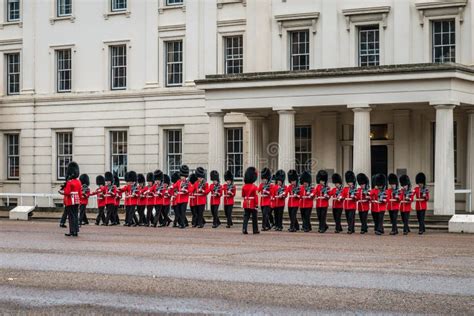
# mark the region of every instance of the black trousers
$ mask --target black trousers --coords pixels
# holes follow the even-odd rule
[[[219,209],[219,205],[211,205],[211,212],[213,219],[213,227],[217,227],[217,226],[221,225],[221,222],[219,218],[219,212],[218,214]]]
[[[273,227],[275,225],[274,210],[274,209],[270,207],[270,209],[268,215],[268,220],[270,224],[270,227]]]
[[[319,207],[321,208],[316,208],[319,225],[319,230],[320,232],[324,232],[328,229],[327,220],[327,208],[323,208]]]
[[[252,223],[253,233],[259,232],[258,231],[258,221],[257,210],[255,209],[244,209],[243,229],[243,232],[247,232],[248,223],[250,218],[251,216],[252,218]]]
[[[113,214],[111,220],[112,224],[118,225],[120,224],[119,213],[119,206],[114,204],[113,209]]]
[[[132,225],[133,223],[133,214],[135,210],[135,207],[132,205],[128,205],[126,206],[125,207],[125,225]]]
[[[392,228],[391,227],[391,232],[395,233],[396,231],[398,234],[398,226],[397,222],[398,218],[398,210],[389,210],[389,214]]]
[[[73,235],[77,235],[79,231],[79,223],[78,219],[79,205],[70,205],[65,208],[67,212],[68,221],[69,223],[69,233]]]
[[[333,216],[335,223],[335,229],[337,232],[341,232],[343,231],[341,223],[341,219],[343,210],[342,208],[333,208],[332,210]]]
[[[278,207],[274,208],[275,220],[275,226],[280,229],[283,229],[283,219],[284,207],[282,206],[283,207]]]
[[[233,206],[234,205],[224,205],[224,209],[227,222],[227,226],[233,226],[232,216]]]
[[[98,213],[96,219],[96,224],[99,225],[102,220],[103,225],[104,223],[105,225],[105,220],[106,220],[104,211],[105,207],[104,208],[103,206],[98,208]]]
[[[359,211],[359,217],[361,224],[361,232],[368,232],[368,211]]]
[[[82,204],[80,204],[79,209],[79,225],[85,224],[83,225],[89,224],[89,223],[86,212],[86,205]]]
[[[67,211],[66,206],[63,211],[63,213],[60,220],[60,225],[65,225],[67,219],[68,213],[68,209]]]
[[[116,208],[114,204],[110,204],[106,205],[106,207],[105,226],[109,225],[109,222],[113,222],[114,213]]]
[[[147,205],[147,211],[145,220],[145,224],[148,225],[152,225],[154,223],[154,219],[153,212],[154,206],[152,205]]]
[[[180,203],[176,205],[176,209],[175,213],[177,217],[177,222],[178,226],[183,227],[183,228],[187,226],[186,212],[187,204],[185,201],[184,203]]]
[[[204,215],[205,205],[203,204],[201,205],[196,205],[195,209],[196,215],[196,223],[198,227],[203,227],[204,225]]]
[[[312,208],[302,208],[300,209],[303,225],[303,229],[305,232],[310,231],[312,230],[311,219]]]
[[[380,211],[378,216],[379,222],[378,231],[383,234],[384,232],[384,221],[385,211]]]
[[[168,224],[172,222],[170,218],[169,217],[170,207],[169,203],[168,205],[164,205],[163,204],[161,213],[163,218],[163,226],[167,226]]]
[[[297,215],[298,207],[289,207],[288,209],[290,221],[290,230],[293,231],[299,230],[299,224],[297,219]]]
[[[403,232],[406,233],[410,232],[409,223],[410,212],[400,212],[403,224]]]
[[[192,218],[191,223],[192,227],[194,227],[198,226],[198,213],[197,206],[192,206],[190,207]]]
[[[374,224],[374,231],[377,232],[379,231],[379,212],[372,212],[372,216]]]
[[[348,226],[348,232],[350,232],[354,233],[355,231],[355,210],[345,210],[345,213]]]
[[[153,216],[153,220],[152,225],[156,227],[158,225],[160,216],[161,216],[162,211],[163,207],[163,205],[155,205],[154,207],[156,212],[154,218]]]
[[[419,231],[421,232],[425,232],[425,218],[426,210],[418,210],[416,211],[417,215],[417,219],[419,224]]]
[[[141,225],[145,224],[146,221],[145,216],[145,210],[146,206],[144,205],[139,205],[138,207],[137,205],[138,219],[138,224]]]
[[[269,218],[271,210],[270,206],[262,206],[262,229],[264,230],[269,229],[271,228],[271,224],[269,220]]]

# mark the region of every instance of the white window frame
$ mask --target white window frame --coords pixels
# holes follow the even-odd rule
[[[380,45],[380,36],[381,32],[380,25],[378,24],[369,24],[365,25],[358,25],[357,28],[357,38],[358,36],[357,44],[358,66],[361,67],[365,67],[376,66],[380,65],[380,50],[381,52]],[[361,49],[361,32],[368,32],[368,30],[362,30],[365,28],[369,28],[369,27],[374,29],[370,31],[374,31],[376,30],[378,34],[378,41],[372,43],[377,43],[378,46],[377,50],[377,54],[367,54],[363,56],[377,56],[377,63],[373,65],[362,65],[361,58],[362,60]],[[366,45],[370,44],[367,39]],[[367,51],[369,50],[367,47]]]
[[[225,74],[234,74],[243,73],[244,69],[244,39],[243,34],[238,34],[240,35],[233,35],[223,36],[223,50],[224,66],[223,64]],[[232,47],[233,48],[239,48],[241,49],[241,53],[236,55],[232,54],[228,55],[227,53],[229,48],[227,44],[228,39],[232,39],[233,40],[235,38],[240,38],[240,46]],[[239,60],[241,61],[240,72],[229,72],[228,69],[228,62],[238,61]],[[227,57],[230,56],[232,57]]]
[[[168,87],[178,87],[183,86],[184,78],[184,40],[182,39],[170,39],[172,40],[167,40],[163,41],[164,61],[164,69],[165,73],[164,74],[165,86]],[[181,44],[181,62],[176,61],[170,62],[168,60],[168,44],[170,43],[174,43],[176,42],[180,42]],[[181,64],[181,82],[177,83],[169,83],[168,78],[168,72],[169,74],[168,66],[173,65],[178,65]]]
[[[59,17],[69,17],[73,15],[73,0],[56,0],[56,16]],[[65,1],[69,1],[70,2],[69,6],[70,8],[70,12],[68,13],[61,13],[61,9],[67,10],[65,8],[67,7],[65,3]]]
[[[22,5],[21,0],[13,1],[15,0],[7,0],[5,1],[6,7],[5,6],[6,14],[7,15],[5,15],[7,23],[9,23],[13,22],[13,23],[21,21],[21,7]],[[17,2],[18,4],[18,18],[11,19],[11,15],[10,4],[12,2]]]
[[[310,29],[304,28],[306,29],[302,29],[288,30],[288,40],[287,44],[288,58],[288,69],[291,71],[303,70],[307,70],[311,69],[311,61],[312,57],[311,50],[311,33]],[[298,33],[301,32],[306,32],[308,36],[308,52],[304,54],[297,54],[293,55],[292,52],[292,37],[293,33]],[[308,60],[307,69],[294,69],[293,66],[293,59],[292,57],[296,55],[306,55],[308,56]]]
[[[108,131],[108,140],[109,162],[110,170],[117,173],[120,179],[123,179],[126,172],[127,172],[129,163],[128,164],[129,152],[129,133],[128,129],[112,129]],[[125,144],[126,149],[125,153],[114,152],[114,133],[121,133],[126,136],[126,140],[122,139],[121,141],[117,141],[117,146],[123,145]],[[114,157],[118,157],[121,156],[125,156],[125,163],[121,165],[125,168],[119,173],[118,170],[114,170]],[[120,163],[116,165],[120,167]]]
[[[243,179],[244,169],[244,128],[241,126],[233,126],[231,127],[225,127],[225,142],[226,146],[225,151],[226,157],[225,166],[226,170],[231,170],[233,174],[236,179]],[[240,130],[240,139],[234,140],[231,142],[236,143],[240,143],[241,151],[235,151],[229,152],[229,131],[232,131]],[[235,156],[240,154],[240,159],[241,165],[234,164],[230,164],[230,156]],[[240,166],[241,174],[239,175],[235,172],[236,166]],[[235,137],[235,132],[234,135]]]
[[[5,84],[6,82],[5,90],[7,95],[16,95],[20,94],[21,88],[21,68],[22,70],[21,63],[21,53],[17,51],[13,51],[9,52],[6,52],[5,55],[5,62],[4,60],[5,68]],[[10,73],[10,64],[9,60],[11,55],[18,55],[18,72],[16,72]],[[13,93],[10,89],[10,76],[13,75],[17,75],[18,77],[18,90],[17,92],[13,91]]]
[[[184,0],[164,0],[167,7],[168,6],[180,6],[184,5]],[[178,1],[180,2],[171,3],[171,1]]]
[[[72,64],[73,52],[72,48],[63,48],[61,49],[56,49],[55,52],[56,77],[56,92],[61,93],[70,92],[72,91],[73,79],[73,66]],[[65,68],[60,68],[61,63],[60,62],[59,58],[61,53],[65,52],[68,51],[69,53],[69,69]],[[61,73],[67,73],[65,72],[69,72],[69,89],[67,89],[61,88],[61,81],[65,81],[67,80],[62,80],[62,76]]]
[[[462,29],[459,15],[442,15],[436,16],[424,17],[423,31],[424,41],[424,62],[429,63],[433,63],[433,42],[432,29],[433,25],[432,21],[446,20],[455,19],[455,40],[456,46],[455,59],[457,63],[462,63],[461,53],[462,49],[461,33],[461,29]]]
[[[5,139],[6,147],[6,160],[7,166],[6,164],[7,171],[6,169],[7,180],[19,180],[20,176],[20,134],[18,133],[7,133],[5,134],[6,140]],[[15,159],[16,158],[17,159],[17,163],[18,175],[11,175],[10,170],[11,172],[11,158]],[[11,153],[10,150],[12,144],[10,142],[10,137],[17,137],[17,139],[16,144],[12,145],[17,147],[17,153]]]
[[[114,0],[110,0],[110,11],[113,12],[123,12],[128,10],[128,0]],[[117,8],[116,6],[118,2],[118,1],[122,1],[125,2],[125,7],[123,8]],[[115,3],[115,8],[114,6]]]
[[[444,19],[432,19],[430,22],[431,44],[431,63],[435,63],[456,62],[457,49],[458,49],[457,45],[456,30],[457,32],[456,19],[454,18],[448,18]],[[452,22],[454,29],[454,45],[446,45],[442,43],[439,47],[447,47],[454,46],[454,61],[435,61],[435,28],[434,24],[437,23],[442,23],[445,22]]]
[[[304,166],[306,163],[311,162],[312,158],[313,138],[313,126],[308,124],[303,124],[305,125],[296,125],[295,128],[295,169],[300,173],[304,170],[302,166]],[[309,139],[307,140],[309,149],[309,151],[297,151],[298,142],[302,140],[303,139],[298,138],[297,135],[297,129],[302,129],[304,128],[309,129]],[[309,159],[303,163],[299,158],[303,155],[308,155]],[[311,171],[312,166],[310,164],[308,169],[305,170]]]
[[[110,87],[109,85],[110,90],[126,90],[128,85],[128,62],[129,58],[128,53],[128,48],[126,44],[124,43],[119,43],[121,44],[117,44],[109,45],[109,77]],[[114,70],[122,67],[126,68],[125,69],[125,85],[123,86],[115,86],[114,83]],[[119,48],[122,47],[125,49],[125,65],[114,65],[114,59],[113,52],[115,48]]]
[[[167,128],[163,130],[164,132],[164,150],[165,156],[164,154],[166,168],[165,168],[170,175],[175,171],[179,171],[179,165],[182,164],[183,160],[183,129],[181,128]],[[179,133],[180,137],[180,141],[173,141],[173,144],[179,144],[179,147],[180,151],[170,153],[170,133]],[[170,163],[171,155],[174,157],[180,157],[180,159],[181,163],[176,164],[177,168],[173,169],[170,169],[171,164]]]
[[[64,180],[65,178],[67,166],[69,162],[73,161],[74,147],[74,136],[72,131],[68,130],[60,131],[59,130],[54,132],[55,138],[55,151],[56,157],[55,161],[56,169],[56,180]],[[63,149],[67,147],[65,146],[70,146],[70,153],[65,155],[64,150],[60,153],[61,146]],[[65,159],[64,165],[61,165],[60,160]],[[64,136],[68,135],[66,136],[70,138],[65,141]],[[60,137],[63,136],[62,143]],[[61,169],[64,174],[62,175]]]

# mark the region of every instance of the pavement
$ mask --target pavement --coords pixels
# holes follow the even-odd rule
[[[64,237],[65,229],[58,228],[57,223],[40,221],[19,222],[0,220],[0,314],[185,314],[260,314],[264,315],[323,314],[334,315],[387,314],[474,315],[474,235],[430,231],[421,237],[417,234],[389,236],[333,234],[272,232],[263,232],[258,235],[242,235],[239,227],[230,228],[177,229],[171,228],[83,226],[78,238]]]

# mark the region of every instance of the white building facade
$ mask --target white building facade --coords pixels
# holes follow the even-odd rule
[[[0,0],[0,70],[2,74],[0,88],[0,192],[56,192],[63,180],[65,165],[74,159],[92,179],[110,169],[122,176],[127,169],[145,173],[159,168],[171,173],[182,163],[223,171],[230,168],[238,178],[249,164],[259,167],[311,169],[314,174],[320,169],[341,173],[349,169],[359,172],[408,174],[414,180],[416,172],[423,171],[434,193],[430,205],[437,214],[451,214],[466,207],[465,198],[454,194],[454,188],[474,188],[474,6],[471,0],[448,1],[394,0],[47,0],[40,1]]]

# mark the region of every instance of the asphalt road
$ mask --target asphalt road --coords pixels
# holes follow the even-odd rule
[[[305,314],[437,314],[474,315],[474,236],[436,232],[429,232],[425,235],[389,236],[304,233],[266,232],[256,235],[242,235],[239,228],[197,229],[103,227],[91,226],[82,227],[79,238],[64,237],[65,230],[50,222],[12,222],[4,220],[0,222],[0,314],[32,313],[43,314],[164,314]]]

